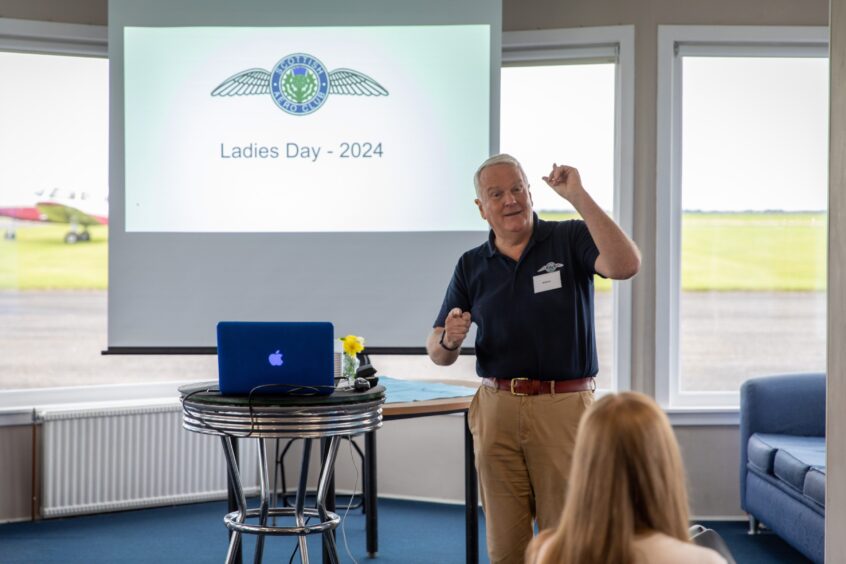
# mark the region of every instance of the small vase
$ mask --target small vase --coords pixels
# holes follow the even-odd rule
[[[347,379],[350,385],[353,385],[356,377],[357,372],[360,362],[357,356],[344,353],[342,363],[342,376]]]

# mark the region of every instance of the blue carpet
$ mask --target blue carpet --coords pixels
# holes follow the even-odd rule
[[[54,563],[176,563],[223,562],[227,548],[227,533],[222,518],[227,511],[225,502],[206,503],[4,525],[0,526],[0,562],[6,564],[29,563],[49,564]],[[344,526],[350,551],[355,560],[388,564],[459,563],[465,560],[464,531],[464,507],[460,506],[387,500],[379,500],[379,546],[378,559],[367,558],[365,540],[365,520],[360,509],[351,509]],[[296,544],[295,539],[286,537],[268,537],[265,542],[264,562],[288,563]],[[309,538],[309,554],[311,562],[321,563],[320,539],[314,535]],[[256,541],[251,535],[244,535],[244,562],[251,562]],[[338,551],[342,563],[353,563],[345,548],[340,527],[337,534]],[[346,500],[339,497],[337,511],[343,518]],[[484,547],[483,522],[480,527],[480,546]],[[251,508],[256,505],[256,500],[249,500]],[[479,562],[489,562],[483,555]],[[293,562],[300,563],[298,555]]]
[[[227,534],[221,518],[226,512],[225,502],[204,503],[61,519],[0,525],[0,561],[7,564],[28,563],[50,564],[55,563],[180,563],[223,562],[227,546]],[[364,518],[360,510],[352,509],[345,521],[345,529],[351,555],[359,562],[394,564],[464,563],[464,508],[459,506],[381,499],[379,503],[379,551],[377,560],[368,559],[365,546]],[[718,531],[727,543],[739,563],[807,563],[805,559],[771,532],[752,537],[746,535],[746,524],[739,522],[700,522]],[[295,546],[295,540],[285,537],[267,537],[264,562],[288,563]],[[321,563],[320,540],[314,536],[308,541],[311,562]],[[255,543],[254,537],[246,535],[243,562],[251,562]],[[337,537],[341,563],[353,563],[344,546],[343,535],[339,529]],[[483,522],[480,518],[480,562],[486,563]],[[338,498],[339,513],[343,516],[344,498]]]

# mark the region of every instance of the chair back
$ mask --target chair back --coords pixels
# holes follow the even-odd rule
[[[727,564],[737,564],[725,542],[717,532],[712,529],[705,528],[701,525],[693,525],[689,530],[690,539],[694,544],[714,550],[722,556],[726,560]]]

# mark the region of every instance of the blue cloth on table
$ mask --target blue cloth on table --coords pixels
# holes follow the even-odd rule
[[[386,403],[399,403],[437,399],[471,396],[476,393],[476,388],[419,381],[396,379],[379,375],[378,384],[384,386],[386,390]]]

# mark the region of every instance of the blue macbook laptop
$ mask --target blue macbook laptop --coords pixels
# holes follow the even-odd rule
[[[304,395],[331,394],[334,390],[334,328],[330,322],[238,322],[222,321],[217,324],[217,346],[219,370],[219,386],[221,394],[244,395],[251,393]]]

